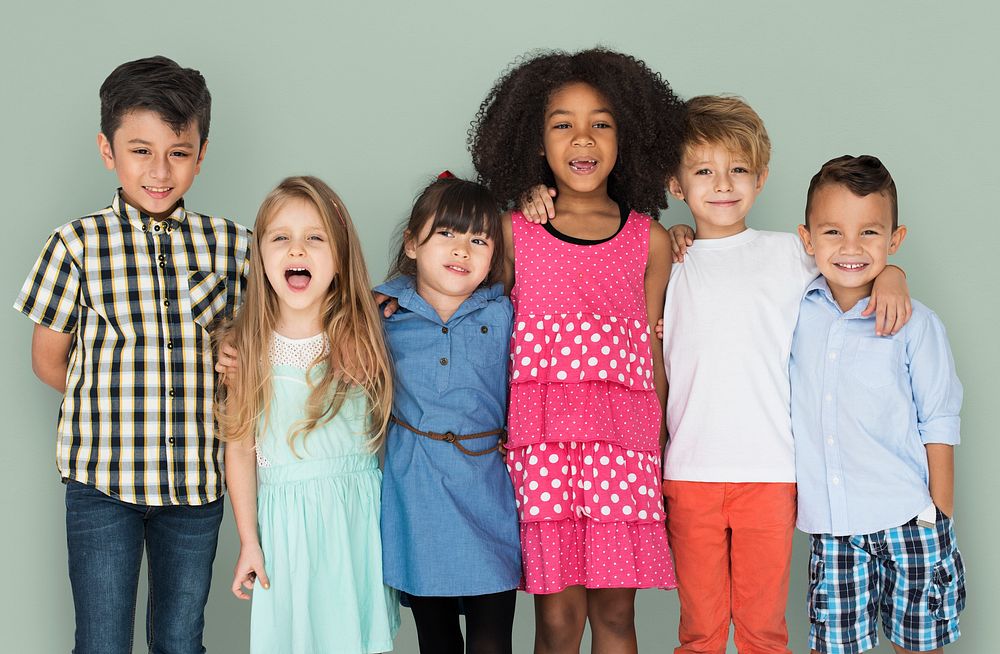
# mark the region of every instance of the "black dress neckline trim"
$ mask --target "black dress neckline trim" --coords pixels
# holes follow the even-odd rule
[[[546,231],[554,237],[565,242],[577,245],[594,245],[607,242],[615,238],[623,229],[626,224],[630,211],[623,205],[619,204],[620,217],[620,223],[617,230],[611,235],[602,239],[583,239],[570,236],[562,233],[555,229],[551,222],[547,222],[542,225]]]

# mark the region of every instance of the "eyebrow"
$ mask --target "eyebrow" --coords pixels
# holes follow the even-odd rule
[[[560,109],[556,108],[548,114],[548,118],[550,118],[559,115],[574,115],[574,113],[569,110],[565,109]],[[603,108],[592,110],[591,114],[592,116],[596,114],[610,114],[613,118],[613,114],[609,109]]]
[[[143,139],[135,138],[128,141],[129,144],[144,145],[152,146],[154,144]],[[190,142],[178,142],[169,146],[169,148],[184,147],[194,149],[194,144]]]

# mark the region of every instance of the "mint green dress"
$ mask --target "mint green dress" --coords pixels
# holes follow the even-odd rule
[[[398,596],[383,583],[380,532],[380,474],[377,457],[366,448],[364,399],[359,394],[347,400],[337,415],[329,422],[296,442],[296,453],[288,446],[288,429],[302,417],[309,392],[303,369],[285,365],[273,366],[273,395],[269,423],[258,439],[258,516],[260,539],[271,589],[254,586],[251,619],[251,653],[256,654],[298,654],[369,653],[390,651],[399,625]]]

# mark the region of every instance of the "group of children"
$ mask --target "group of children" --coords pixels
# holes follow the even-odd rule
[[[876,646],[878,620],[897,651],[933,651],[957,639],[965,574],[952,529],[953,447],[959,441],[960,386],[940,319],[909,297],[902,271],[886,264],[904,238],[892,178],[876,157],[842,157],[827,162],[811,182],[799,237],[748,229],[746,217],[767,179],[770,144],[759,116],[739,98],[704,96],[681,102],[657,73],[629,55],[600,49],[535,55],[504,73],[482,103],[468,141],[480,184],[444,173],[421,193],[401,231],[398,255],[374,298],[351,216],[335,191],[315,177],[286,178],[262,203],[253,230],[186,210],[183,203],[206,152],[211,100],[202,75],[160,56],[122,64],[102,85],[100,152],[121,183],[110,207],[54,231],[14,305],[35,322],[31,362],[38,377],[63,394],[56,461],[66,487],[68,549],[78,652],[127,652],[131,646],[139,563],[146,548],[150,577],[147,640],[151,651],[201,652],[204,617],[226,482],[241,542],[231,590],[245,600],[252,594],[252,652],[380,652],[392,650],[402,601],[413,611],[421,652],[510,652],[516,590],[535,595],[535,652],[577,652],[589,621],[594,652],[635,652],[634,600],[636,588],[680,589],[679,652],[725,652],[731,622],[739,652],[789,653],[785,614],[794,525],[810,534],[809,644],[815,652],[859,652]],[[664,188],[691,208],[696,227],[664,229],[655,219],[668,202]]]

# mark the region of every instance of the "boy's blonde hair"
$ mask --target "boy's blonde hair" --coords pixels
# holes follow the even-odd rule
[[[297,422],[287,436],[294,452],[297,439],[334,418],[350,394],[360,391],[364,394],[368,408],[367,430],[372,450],[380,447],[391,414],[392,400],[391,365],[384,339],[380,314],[370,291],[370,282],[359,241],[348,211],[337,194],[321,180],[310,176],[285,178],[264,200],[257,214],[250,257],[250,270],[243,305],[236,318],[216,339],[216,343],[229,343],[238,351],[239,371],[231,389],[221,385],[217,413],[220,436],[223,440],[238,441],[256,437],[269,416],[271,389],[269,351],[279,312],[277,296],[266,276],[261,255],[261,244],[271,219],[288,201],[297,200],[308,202],[318,210],[329,237],[336,271],[321,311],[321,318],[329,349],[312,364],[326,364],[318,381],[308,374],[311,390],[303,419]]]
[[[760,174],[768,165],[771,151],[771,143],[761,118],[742,98],[735,96],[717,96],[705,95],[692,98],[686,102],[686,121],[684,139],[685,150],[700,145],[719,145],[726,148],[729,152],[745,158],[754,173]]]

